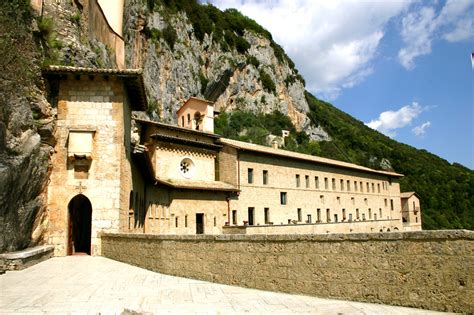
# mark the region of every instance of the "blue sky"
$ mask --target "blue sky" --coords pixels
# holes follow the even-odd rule
[[[438,1],[357,1],[275,0],[271,1],[253,0],[210,0],[213,4],[222,9],[233,7],[255,20],[270,31],[277,42],[284,47],[307,82],[307,89],[319,98],[326,100],[375,129],[399,141],[421,149],[425,149],[451,162],[458,162],[474,170],[474,72],[470,57],[474,49],[474,0]]]

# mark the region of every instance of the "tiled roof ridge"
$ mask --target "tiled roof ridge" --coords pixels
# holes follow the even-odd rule
[[[355,164],[311,155],[295,152],[280,149],[276,149],[269,147],[264,146],[230,139],[226,138],[222,138],[218,140],[221,142],[240,149],[249,150],[270,154],[305,160],[315,162],[347,168],[362,171],[397,177],[402,177],[403,175],[395,172],[383,171],[373,169]]]

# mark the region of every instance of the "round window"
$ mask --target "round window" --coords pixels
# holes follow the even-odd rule
[[[189,158],[184,158],[180,163],[180,172],[184,178],[191,178],[194,174],[195,166],[193,161]]]

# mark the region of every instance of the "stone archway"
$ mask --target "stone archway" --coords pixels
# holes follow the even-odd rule
[[[92,205],[88,198],[81,194],[79,194],[72,198],[68,205],[68,224],[69,228],[68,245],[68,255],[81,254],[91,255],[91,237],[92,215]]]

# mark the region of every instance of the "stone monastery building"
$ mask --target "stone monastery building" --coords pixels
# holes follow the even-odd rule
[[[213,103],[192,97],[177,111],[178,126],[132,118],[132,111],[142,111],[148,108],[141,70],[94,69],[52,66],[43,71],[50,88],[50,100],[57,108],[57,142],[53,156],[53,168],[48,189],[49,243],[55,246],[55,255],[66,255],[81,252],[94,255],[100,254],[100,232],[121,232],[155,234],[269,234],[385,232],[422,229],[419,199],[415,193],[400,193],[399,179],[402,175],[393,172],[379,171],[349,163],[318,157],[227,139],[213,133],[214,115]]]

